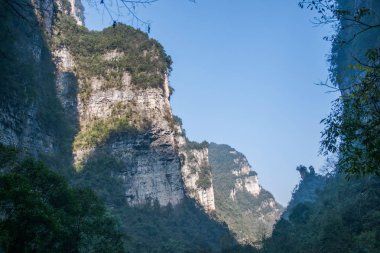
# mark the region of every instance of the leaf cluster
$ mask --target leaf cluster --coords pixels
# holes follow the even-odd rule
[[[123,236],[119,231],[115,220],[108,213],[102,203],[91,190],[78,188],[71,188],[63,177],[50,170],[43,164],[30,159],[26,159],[19,163],[8,173],[0,175],[0,210],[1,214],[0,225],[0,248],[5,252],[123,252]],[[6,148],[2,147],[1,154]]]

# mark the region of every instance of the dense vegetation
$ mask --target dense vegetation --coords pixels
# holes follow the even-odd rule
[[[131,131],[133,129],[130,125],[128,116],[123,116],[121,117],[115,117],[108,120],[94,120],[86,129],[79,132],[75,139],[73,144],[74,150],[78,150],[93,147],[101,144],[111,136],[114,133],[127,130]]]
[[[313,166],[309,166],[309,170],[306,166],[301,165],[296,168],[300,173],[302,180],[302,182],[295,187],[292,194],[292,197],[287,206],[286,210],[283,214],[284,219],[289,219],[289,214],[292,212],[293,208],[302,203],[309,202],[315,202],[318,198],[318,193],[325,187],[326,181],[326,177],[315,173]]]
[[[162,47],[157,41],[150,39],[147,34],[123,24],[117,24],[116,26],[107,28],[100,32],[94,31],[90,31],[86,28],[82,26],[78,26],[72,17],[65,15],[59,15],[55,28],[58,36],[54,36],[54,48],[60,48],[67,47],[73,55],[76,64],[75,69],[75,73],[82,82],[80,85],[80,94],[82,100],[85,104],[91,93],[91,78],[101,78],[103,82],[102,90],[121,86],[123,74],[127,71],[131,76],[135,88],[162,87],[164,80],[164,75],[171,70],[171,58],[167,55]],[[114,56],[107,58],[107,54],[114,54]]]
[[[380,252],[380,179],[375,177],[370,177],[348,181],[342,175],[339,175],[326,178],[326,187],[315,192],[315,199],[311,200],[298,192],[294,192],[292,201],[298,202],[287,212],[286,218],[283,218],[276,224],[271,238],[265,241],[263,252],[267,253],[276,253],[287,252],[298,253],[308,252],[312,253],[327,252],[332,253],[337,252],[357,253],[361,252],[370,253]],[[308,175],[308,177],[304,178],[299,185],[299,190],[313,178],[319,175]]]
[[[123,252],[123,237],[117,226],[115,219],[107,212],[103,204],[91,190],[80,188],[70,188],[64,178],[51,171],[42,163],[29,158],[19,162],[17,158],[17,150],[0,145],[0,169],[8,171],[0,175],[0,250],[6,252]]]

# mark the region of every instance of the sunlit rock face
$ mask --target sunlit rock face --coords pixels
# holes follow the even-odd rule
[[[162,205],[179,203],[184,196],[184,184],[179,153],[179,143],[175,139],[171,108],[169,101],[169,87],[166,74],[158,87],[136,87],[129,72],[122,69],[122,79],[116,87],[106,87],[105,77],[94,75],[85,80],[76,74],[79,66],[75,61],[75,57],[68,47],[64,46],[54,47],[52,53],[57,70],[56,75],[56,85],[57,97],[66,113],[73,123],[78,135],[91,130],[95,123],[100,121],[107,125],[122,117],[128,117],[128,128],[134,128],[132,135],[130,130],[115,132],[107,137],[100,143],[78,147],[74,141],[73,155],[75,164],[79,169],[86,168],[86,164],[93,160],[95,153],[98,157],[100,149],[102,154],[106,151],[108,156],[117,161],[121,165],[117,169],[111,168],[103,168],[110,171],[109,176],[122,179],[126,201],[131,205],[140,205],[157,200]],[[54,13],[59,10],[63,15],[69,15],[73,17],[77,25],[84,25],[83,8],[79,0],[60,1],[44,0],[35,0],[36,12],[45,30],[53,39],[62,35],[54,27]],[[212,186],[211,188],[199,190],[198,195],[188,194],[198,200],[208,210],[214,210]],[[129,53],[117,48],[105,52],[102,61],[107,62],[114,62]],[[84,100],[80,91],[84,82],[89,82],[91,89]],[[15,134],[9,133],[6,138],[9,139]],[[18,140],[4,140],[4,142],[15,142]],[[145,56],[149,48],[141,52]],[[197,157],[202,161],[207,158],[207,153],[205,158]]]
[[[50,36],[52,35],[55,16],[58,12],[62,12],[73,17],[76,21],[78,25],[84,25],[84,8],[82,4],[81,0],[31,0],[34,7],[35,13],[41,24],[45,32]]]
[[[208,212],[214,211],[215,209],[214,192],[211,174],[207,175],[202,175],[202,170],[209,169],[208,152],[208,147],[198,148],[200,149],[192,148],[186,150],[185,146],[180,152],[182,159],[182,173],[183,179],[186,189],[187,194],[191,197],[197,200],[198,203]],[[208,187],[202,187],[198,184],[198,180],[200,180],[200,176],[209,176],[210,183]]]
[[[252,168],[244,155],[227,145],[222,145],[211,143],[208,148],[209,150],[209,159],[212,170],[213,185],[215,196],[215,211],[218,217],[227,223],[230,229],[235,233],[237,238],[240,242],[254,245],[258,245],[258,241],[264,236],[269,236],[272,231],[272,227],[279,218],[282,212],[282,206],[275,201],[274,197],[259,184],[257,174]]]
[[[75,54],[65,44],[54,48],[53,54],[57,69],[57,76],[56,87],[59,99],[67,114],[75,118],[77,122],[76,128],[78,132],[73,145],[74,164],[79,170],[92,169],[88,166],[97,166],[95,160],[102,156],[106,159],[116,161],[119,166],[115,167],[104,165],[104,169],[109,171],[109,177],[121,179],[125,195],[125,201],[132,205],[143,205],[157,200],[160,205],[175,204],[179,203],[184,196],[180,159],[174,137],[171,108],[169,101],[169,87],[166,74],[162,78],[162,83],[154,87],[149,87],[140,88],[133,83],[131,75],[128,71],[122,69],[118,72],[122,77],[119,82],[111,87],[107,86],[107,77],[100,75],[92,75],[84,77],[78,74],[79,68],[84,65],[76,62]],[[79,0],[70,0],[64,4],[58,1],[58,8],[64,8],[66,15],[71,15],[79,26],[83,24],[83,8]],[[129,52],[119,48],[115,48],[104,53],[101,62],[106,63],[113,63]],[[85,83],[89,85],[89,92],[85,93],[85,99],[82,91]],[[96,142],[91,143],[92,134],[100,134]],[[61,31],[54,31],[54,36],[61,37]],[[84,136],[78,145],[78,137]],[[110,133],[104,135],[101,131]],[[83,145],[83,140],[89,142]],[[143,50],[140,54],[147,54]],[[101,125],[102,129],[96,132]]]
[[[102,81],[94,80],[93,91],[86,106],[79,105],[80,122],[81,128],[85,129],[94,120],[110,120],[114,117],[128,115],[131,124],[138,132],[134,134],[126,133],[119,133],[117,137],[111,137],[103,147],[110,151],[113,157],[125,165],[115,176],[122,178],[125,189],[126,200],[132,205],[143,204],[157,199],[161,205],[176,204],[183,198],[183,191],[179,157],[175,144],[173,131],[170,124],[171,112],[168,90],[166,81],[163,88],[133,89],[129,76],[127,72],[123,76],[123,85],[119,88],[113,88],[105,91],[100,89]],[[80,150],[76,157],[78,163],[86,159],[84,150]],[[116,106],[122,109],[115,115],[112,110]]]
[[[126,116],[130,127],[134,128],[134,133],[120,131],[113,136],[108,136],[104,143],[87,147],[75,148],[74,153],[75,162],[77,166],[85,166],[86,162],[97,149],[107,150],[107,154],[117,160],[123,166],[112,175],[122,179],[127,203],[134,205],[142,205],[149,201],[157,200],[161,205],[176,204],[184,197],[182,182],[180,159],[176,147],[171,121],[172,117],[169,99],[169,91],[167,77],[161,87],[140,89],[136,88],[131,81],[130,73],[124,72],[121,83],[116,87],[104,89],[104,78],[95,76],[91,78],[91,91],[85,103],[79,96],[77,109],[79,117],[80,132],[89,131],[94,122],[101,121],[110,124],[119,118]],[[62,73],[67,73],[74,64],[69,52],[64,50],[56,54]],[[104,60],[110,60],[110,56],[115,57],[111,51]],[[64,89],[61,80],[57,86],[60,90]],[[65,100],[63,104],[73,104]]]
[[[175,116],[174,119],[174,124],[175,140],[181,160],[181,170],[185,191],[188,196],[196,200],[197,203],[208,213],[209,213],[215,210],[215,206],[214,191],[210,163],[209,165],[208,142],[198,143],[189,141],[185,135],[185,132],[182,128],[182,123],[181,119]]]
[[[244,156],[234,158],[233,162],[237,168],[230,172],[235,176],[235,186],[231,189],[230,196],[232,200],[235,200],[236,192],[241,191],[245,191],[251,194],[256,197],[260,194],[261,188],[259,184],[256,172],[253,171],[247,160]],[[233,155],[239,154],[235,151],[228,152]]]
[[[75,19],[78,25],[84,25],[84,19],[85,21],[84,14],[84,8],[82,4],[81,0],[69,0],[70,4],[70,13]]]

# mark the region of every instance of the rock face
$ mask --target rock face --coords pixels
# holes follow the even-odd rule
[[[274,224],[279,219],[283,209],[281,205],[277,203],[272,195],[260,186],[256,172],[252,170],[245,156],[229,146],[212,143],[209,146],[209,159],[212,170],[212,176],[215,195],[215,204],[217,216],[228,224],[229,228],[235,233],[238,240],[242,243],[257,245],[262,238],[270,235]]]
[[[208,160],[208,148],[204,148],[200,149],[191,149],[180,152],[183,156],[182,174],[184,183],[189,196],[197,200],[200,205],[204,208],[206,212],[210,212],[215,210],[214,189],[212,182],[211,174],[207,174],[201,170],[206,170],[211,169]],[[205,180],[210,180],[209,187],[203,187],[199,185],[199,181],[201,176],[210,178]]]
[[[236,169],[232,170],[232,173],[235,177],[235,184],[233,188],[230,193],[231,200],[236,200],[236,193],[239,191],[245,191],[251,194],[252,196],[257,197],[261,191],[261,187],[258,182],[257,174],[252,169],[247,160],[244,156],[239,156],[233,160],[234,164],[236,165]],[[235,151],[230,151],[230,154],[236,155],[239,154]]]
[[[161,84],[155,87],[147,87],[141,88],[135,85],[129,72],[122,70],[118,72],[121,77],[117,84],[112,87],[108,87],[104,76],[90,74],[84,77],[75,73],[74,68],[81,68],[75,62],[75,58],[67,47],[63,45],[55,51],[55,58],[60,72],[57,84],[63,106],[69,110],[77,104],[77,108],[79,127],[79,132],[74,143],[74,156],[76,166],[85,168],[92,158],[94,153],[99,154],[98,150],[107,151],[106,156],[115,159],[120,165],[117,172],[109,167],[111,177],[116,177],[122,179],[126,200],[131,205],[140,205],[157,200],[161,205],[176,204],[184,197],[180,160],[174,136],[171,108],[169,101],[169,87],[167,76],[163,74]],[[63,91],[67,90],[73,75],[78,77],[79,89],[83,89],[85,83],[89,86],[87,94],[79,93],[77,100],[68,98]],[[106,52],[99,60],[103,64],[117,61],[119,56],[123,57],[131,53],[118,49]],[[99,124],[103,127],[96,141],[91,143],[93,134],[98,132]]]
[[[31,55],[24,64],[33,67],[31,74],[18,82],[25,84],[21,90],[5,94],[9,97],[27,93],[14,103],[7,101],[0,106],[0,143],[18,147],[37,157],[49,155],[59,157],[67,163],[76,165],[78,175],[89,175],[86,185],[100,192],[107,182],[120,184],[115,192],[110,191],[105,195],[122,195],[122,201],[134,206],[156,203],[162,206],[179,204],[187,196],[194,199],[207,213],[217,213],[222,220],[226,221],[242,241],[251,243],[257,237],[258,229],[266,232],[282,210],[270,194],[259,185],[258,180],[244,156],[230,148],[227,153],[219,152],[214,144],[190,142],[186,137],[179,119],[172,115],[170,100],[171,89],[168,80],[169,58],[157,42],[148,38],[146,34],[123,25],[100,32],[90,32],[83,26],[83,11],[79,0],[34,0],[36,15],[47,36],[41,34],[33,39],[33,44],[21,36],[13,51],[19,55]],[[227,171],[218,161],[230,156]],[[116,206],[112,199],[106,197],[107,204],[111,207]],[[233,207],[234,212],[228,213],[225,204]],[[241,231],[235,222],[241,219]],[[90,44],[84,39],[93,36]],[[29,76],[38,76],[37,81]],[[16,51],[20,44],[22,51]],[[40,68],[41,64],[50,68]]]
[[[10,37],[17,38],[11,44],[5,39],[3,47],[8,53],[7,57],[13,57],[14,61],[12,66],[2,66],[3,76],[7,78],[4,82],[4,90],[13,85],[20,88],[13,93],[11,89],[2,91],[4,97],[12,98],[12,101],[4,100],[4,104],[0,105],[0,143],[7,145],[14,146],[35,157],[43,158],[47,156],[56,157],[68,152],[67,147],[67,142],[71,135],[67,119],[62,116],[62,108],[59,102],[70,112],[70,117],[74,119],[76,110],[75,93],[75,77],[65,70],[72,68],[70,59],[66,57],[67,52],[61,52],[63,62],[59,64],[64,71],[58,72],[58,90],[54,89],[55,78],[54,80],[55,65],[51,58],[51,54],[45,38],[38,26],[28,25],[23,25],[21,20],[19,25],[8,24],[6,19],[3,26],[15,26]],[[54,16],[57,11],[53,0],[36,0],[32,2],[35,8],[34,10],[26,8],[22,10],[20,14],[28,18],[32,22],[39,22],[48,36],[52,36]],[[24,70],[23,76],[12,72],[16,70]],[[58,8],[63,8],[62,1],[56,1]],[[76,6],[81,7],[80,2],[76,0]],[[75,98],[66,99],[70,95]],[[9,80],[15,81],[12,85]],[[30,34],[34,34],[30,39]],[[9,48],[9,43],[13,46]]]
[[[62,12],[73,17],[78,25],[84,25],[84,8],[80,0],[31,0],[32,3],[35,9],[35,13],[37,17],[45,32],[50,36],[52,36],[54,20],[57,12]]]
[[[55,47],[54,54],[58,69],[57,90],[63,106],[69,115],[75,110],[79,128],[79,132],[74,143],[74,158],[76,166],[80,169],[92,163],[91,159],[98,158],[100,154],[114,160],[119,164],[118,168],[103,168],[110,171],[110,176],[122,179],[126,200],[131,205],[140,205],[157,200],[161,205],[176,204],[183,198],[186,190],[187,195],[193,198],[208,212],[215,210],[214,195],[211,175],[205,171],[209,168],[207,147],[197,148],[191,148],[188,141],[182,134],[181,126],[176,124],[172,114],[169,100],[170,96],[170,89],[167,77],[167,68],[162,75],[160,85],[138,84],[134,81],[136,74],[123,70],[117,70],[113,73],[121,78],[110,85],[108,73],[114,69],[105,70],[103,75],[81,71],[87,67],[80,64],[80,57],[76,55],[75,48],[70,48],[69,43],[62,43]],[[126,59],[132,54],[138,54],[142,62],[152,51],[151,58],[156,59],[161,56],[156,51],[160,46],[153,43],[150,48],[139,51],[127,51],[121,47],[103,51],[98,57],[98,65],[106,66],[117,63]],[[136,38],[140,38],[139,44],[150,43],[149,39],[137,34],[130,34],[125,38],[133,43]],[[101,125],[108,134],[91,143],[94,132]],[[74,86],[79,86],[76,97],[71,94]],[[64,31],[55,32],[66,36]],[[198,186],[201,181],[207,185]],[[126,33],[136,33],[127,29]],[[74,47],[81,47],[76,42]],[[157,71],[151,68],[150,72]],[[85,94],[80,90],[86,90]]]
[[[182,159],[182,173],[183,179],[188,195],[196,200],[204,208],[206,212],[210,212],[215,210],[214,190],[212,180],[211,173],[205,172],[207,170],[211,171],[208,159],[208,148],[206,147],[197,149],[195,148],[188,148],[184,147],[180,152]],[[202,186],[200,182],[202,179],[210,182]]]
[[[196,200],[199,205],[202,206],[205,211],[209,213],[215,210],[215,206],[214,191],[211,173],[211,168],[209,163],[208,148],[208,142],[198,143],[189,141],[185,135],[182,125],[181,119],[174,115],[174,125],[176,145],[177,145],[181,160],[181,172],[186,194],[190,197]]]
[[[104,167],[103,170],[109,170],[108,176],[117,178],[122,181],[126,201],[131,205],[141,205],[157,200],[161,205],[176,204],[180,202],[184,195],[180,160],[174,136],[171,108],[169,101],[170,91],[166,72],[160,75],[160,84],[141,87],[134,82],[132,74],[121,68],[113,73],[121,77],[113,85],[109,85],[109,77],[106,72],[113,71],[112,66],[107,69],[107,65],[116,64],[120,60],[125,60],[130,54],[139,54],[142,60],[147,54],[147,50],[154,51],[157,45],[141,33],[134,35],[127,36],[126,40],[140,39],[139,44],[151,43],[151,47],[143,50],[116,48],[112,50],[106,50],[99,57],[98,65],[103,65],[103,75],[86,71],[76,51],[64,42],[55,46],[54,56],[58,69],[57,88],[60,100],[67,113],[75,112],[77,118],[79,131],[74,142],[74,162],[79,169],[88,167],[94,159],[99,159],[99,155],[115,160],[118,164],[117,168]],[[71,0],[71,10],[77,25],[83,24],[79,2]],[[78,86],[76,96],[71,95],[74,86]],[[153,52],[151,57],[159,58],[159,52]],[[67,31],[59,31],[63,36],[67,36]],[[119,32],[131,32],[129,28]],[[147,73],[157,71],[147,69]]]
[[[0,46],[5,55],[1,64],[2,73],[0,93],[2,97],[0,104],[0,143],[7,145],[14,146],[28,154],[38,158],[51,161],[51,158],[65,155],[70,152],[66,149],[70,136],[66,121],[62,115],[62,109],[56,96],[54,72],[55,66],[51,59],[50,51],[40,27],[36,25],[25,25],[25,21],[18,16],[14,19],[14,12],[9,7],[2,9],[3,24],[0,30],[9,32],[3,40]],[[30,23],[37,24],[39,20],[44,28],[51,25],[54,12],[53,1],[43,0],[33,2],[37,9],[27,8],[22,8],[18,14],[28,19]]]
[[[149,201],[157,199],[161,205],[176,204],[183,198],[183,192],[180,161],[175,144],[173,131],[170,124],[171,114],[167,80],[162,88],[134,89],[129,73],[123,73],[122,87],[102,90],[102,81],[94,78],[92,82],[92,92],[86,105],[79,103],[79,110],[81,131],[86,131],[94,120],[109,122],[116,118],[128,115],[129,123],[136,129],[134,134],[119,132],[116,137],[110,136],[104,144],[86,149],[78,149],[74,150],[77,163],[86,163],[86,159],[94,149],[101,148],[110,151],[107,155],[112,156],[125,166],[113,176],[122,178],[125,190],[125,195],[129,204],[134,205],[143,204]],[[116,106],[119,111],[115,112]]]

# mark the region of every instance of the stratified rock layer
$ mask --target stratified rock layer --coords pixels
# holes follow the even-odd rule
[[[282,206],[276,202],[274,198],[269,192],[262,188],[258,181],[257,174],[251,167],[244,155],[227,145],[222,145],[211,143],[208,148],[209,150],[209,159],[212,170],[213,185],[215,194],[215,202],[216,214],[227,223],[229,227],[236,235],[238,240],[243,243],[258,245],[264,237],[270,236],[273,226],[280,217],[282,210]]]

